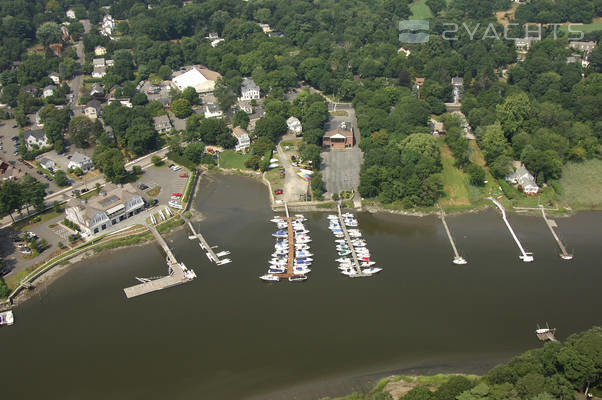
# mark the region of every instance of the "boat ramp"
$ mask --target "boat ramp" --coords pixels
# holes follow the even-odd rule
[[[143,283],[130,287],[124,289],[125,294],[128,299],[186,283],[197,277],[193,270],[187,269],[183,263],[179,263],[171,250],[165,241],[153,226],[147,225],[147,227],[154,236],[157,241],[166,253],[166,260],[168,267],[169,275],[156,278],[136,278]]]
[[[518,238],[514,232],[507,218],[505,210],[501,203],[500,203],[492,197],[488,197],[500,210],[502,214],[502,217],[507,227],[515,241],[521,252],[521,256],[518,257],[524,262],[531,262],[535,260],[531,253],[526,252],[522,246]]]
[[[216,253],[213,249],[207,242],[203,236],[200,232],[197,233],[192,224],[188,219],[187,222],[188,226],[192,234],[189,238],[191,240],[198,239],[200,247],[204,250],[206,255],[210,261],[215,263],[218,265],[223,265],[231,262],[232,261],[228,258],[221,259],[218,257],[222,257],[230,254],[230,251],[223,251]]]
[[[541,204],[540,207],[543,219],[550,230],[561,251],[560,257],[565,260],[571,260],[573,257],[573,255],[568,253],[564,245],[558,236],[554,229],[558,226],[555,221],[547,218],[544,207]]]

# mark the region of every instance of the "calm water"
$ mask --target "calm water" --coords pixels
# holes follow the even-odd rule
[[[447,220],[468,265],[458,267],[451,263],[452,252],[440,222],[434,217],[422,218],[359,214],[359,223],[376,262],[386,270],[370,279],[347,279],[336,271],[334,246],[324,213],[307,214],[315,261],[310,280],[301,284],[264,284],[256,278],[265,272],[274,241],[266,190],[261,184],[239,177],[215,177],[217,184],[204,182],[196,205],[208,218],[199,225],[208,241],[232,252],[233,263],[219,268],[209,263],[196,242],[189,241],[184,230],[168,237],[177,256],[197,273],[198,279],[186,285],[127,301],[121,289],[136,283],[133,277],[165,274],[166,267],[155,244],[99,256],[73,268],[45,292],[16,310],[16,326],[0,329],[2,394],[6,398],[85,399],[237,399],[242,398],[309,399],[344,393],[367,384],[371,377],[394,370],[430,373],[449,369],[478,372],[538,344],[533,332],[536,324],[548,322],[558,328],[560,338],[602,322],[599,311],[602,307],[600,255],[602,213],[582,213],[558,220],[560,235],[576,256],[572,262],[561,261],[552,238],[541,218],[511,215],[510,220],[527,250],[534,253],[536,261],[530,265],[519,261],[517,247],[495,211],[452,217]]]

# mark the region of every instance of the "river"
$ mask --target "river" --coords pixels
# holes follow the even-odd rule
[[[15,310],[16,322],[13,327],[0,329],[2,393],[3,398],[88,399],[311,399],[342,394],[369,386],[375,378],[389,372],[432,373],[443,371],[483,372],[496,363],[539,345],[533,332],[538,323],[557,327],[559,339],[601,323],[600,269],[602,212],[584,212],[558,220],[560,235],[576,257],[570,262],[558,258],[558,249],[542,218],[510,214],[509,219],[526,249],[534,253],[535,263],[521,263],[518,250],[496,210],[448,217],[448,223],[461,252],[470,263],[463,266],[452,265],[452,251],[440,221],[435,217],[412,217],[361,213],[357,217],[375,262],[385,270],[373,278],[349,279],[339,274],[334,263],[335,252],[325,213],[307,213],[314,262],[310,279],[303,283],[264,284],[257,277],[264,273],[273,245],[271,215],[264,185],[239,176],[216,176],[202,182],[194,205],[207,217],[199,226],[209,243],[231,252],[232,263],[219,267],[209,262],[195,241],[189,241],[183,229],[167,237],[177,257],[196,271],[198,279],[188,284],[126,301],[122,288],[136,284],[134,277],[165,274],[166,268],[159,248],[154,244],[103,254],[76,265],[41,294]]]

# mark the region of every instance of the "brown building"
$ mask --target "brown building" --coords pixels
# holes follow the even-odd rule
[[[352,125],[348,122],[341,122],[337,128],[330,130],[325,133],[323,137],[323,147],[333,149],[341,149],[352,148],[354,145],[354,135]]]

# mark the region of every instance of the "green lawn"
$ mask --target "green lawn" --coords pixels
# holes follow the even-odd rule
[[[586,33],[589,32],[597,31],[602,30],[602,21],[598,21],[590,24],[586,24],[572,27],[572,31],[581,31]],[[561,26],[559,30],[568,33],[568,24],[565,24]],[[575,37],[578,37],[578,33],[576,36],[574,35],[576,34],[571,34],[571,37],[575,36]]]
[[[426,0],[416,0],[410,5],[410,9],[412,13],[410,20],[423,20],[428,19],[434,17],[430,9],[426,3]]]
[[[244,164],[247,159],[252,156],[249,154],[239,154],[232,150],[227,150],[220,153],[219,167],[226,169],[247,169]]]
[[[580,209],[600,208],[602,205],[602,181],[600,177],[602,176],[602,160],[589,160],[581,163],[569,163],[565,165],[560,183],[563,192],[561,196],[563,201],[573,208]]]
[[[443,207],[452,206],[470,206],[470,200],[468,187],[469,183],[466,174],[454,166],[455,159],[454,159],[451,151],[446,144],[442,144],[441,149],[441,157],[443,168],[441,175],[444,186],[445,195],[441,199],[441,203]]]

